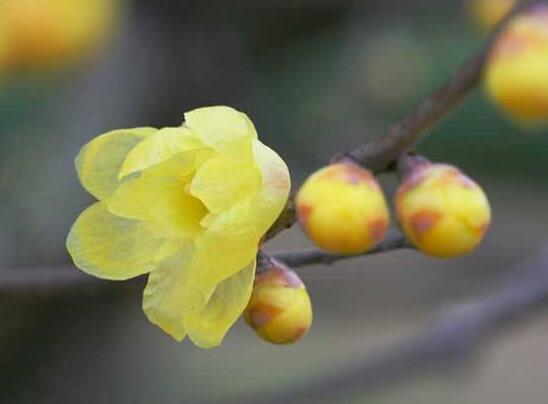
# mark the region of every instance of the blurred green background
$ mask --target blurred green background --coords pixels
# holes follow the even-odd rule
[[[70,264],[64,245],[65,235],[80,211],[91,202],[77,181],[72,161],[82,145],[96,135],[114,128],[142,126],[170,126],[179,124],[185,111],[205,105],[226,104],[249,113],[263,141],[278,151],[290,166],[295,186],[334,154],[378,135],[438,85],[482,43],[483,36],[467,14],[464,2],[423,0],[395,1],[299,0],[291,1],[135,0],[122,3],[116,31],[102,49],[75,66],[65,69],[5,73],[0,80],[0,269],[32,270]],[[315,379],[424,329],[443,306],[477,296],[507,274],[509,265],[538,250],[546,241],[548,190],[548,130],[520,128],[491,105],[480,89],[421,143],[419,150],[433,160],[456,164],[484,187],[493,205],[494,223],[485,243],[472,256],[447,262],[430,259],[413,252],[402,252],[345,262],[333,267],[314,267],[301,271],[314,303],[315,323],[307,338],[291,347],[271,346],[258,339],[243,323],[236,325],[220,348],[203,352],[188,342],[177,344],[147,322],[140,308],[140,291],[114,286],[71,295],[0,296],[0,401],[10,403],[220,403],[253,393],[268,394]],[[419,374],[410,381],[371,392],[356,390],[335,400],[342,403],[417,404],[442,403],[545,403],[548,368],[548,318],[541,312],[499,335],[473,354],[474,360],[435,373]],[[270,251],[309,245],[297,228],[271,242]],[[393,191],[394,180],[386,175],[386,190]]]

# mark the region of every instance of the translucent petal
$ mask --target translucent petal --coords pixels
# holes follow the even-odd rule
[[[202,273],[206,283],[211,283],[215,284],[229,277],[238,271],[253,259],[257,252],[261,237],[264,233],[263,229],[257,225],[254,202],[257,196],[246,198],[244,201],[208,220],[208,226],[204,232],[196,241],[196,245],[203,256],[205,264]]]
[[[149,137],[132,150],[127,156],[119,173],[119,179],[138,171],[141,171],[158,164],[181,152],[198,149],[207,147],[192,134],[191,131],[183,127],[176,127],[174,128],[164,128],[157,131],[154,135]]]
[[[99,200],[106,198],[115,190],[119,183],[118,178],[118,174],[127,155],[135,146],[148,136],[157,130],[153,128],[136,128],[132,129],[125,129],[109,132],[95,138],[84,146],[76,158],[75,163],[79,178],[84,188]]]
[[[147,225],[141,222],[120,218],[108,212],[104,202],[98,202],[88,208],[78,217],[67,238],[67,248],[76,266],[85,272],[104,279],[125,280],[151,271],[156,267],[155,258],[162,246],[162,241],[153,238]]]
[[[278,215],[285,204],[291,187],[291,183],[289,171],[286,164],[278,154],[258,140],[253,140],[252,144],[254,160],[261,172],[262,180],[262,188],[261,192],[263,201],[262,208],[270,212],[266,216],[274,214]]]
[[[184,321],[185,328],[192,341],[198,346],[202,348],[211,348],[220,345],[225,335],[231,326],[235,323],[242,313],[249,301],[252,289],[255,273],[256,263],[254,259],[250,264],[229,278],[217,285],[213,294],[204,308],[198,312],[192,312],[185,314]]]
[[[140,177],[129,179],[119,186],[107,203],[108,210],[119,216],[146,221],[152,224],[158,237],[165,237],[188,238],[201,230],[200,221],[207,214],[207,210],[201,201],[185,191],[195,170],[193,153],[188,152],[178,154],[166,161],[144,171]]]
[[[206,263],[203,272],[205,282],[217,283],[232,275],[252,260],[256,254],[260,240],[279,215],[286,203],[290,187],[289,173],[285,164],[277,154],[258,141],[254,141],[253,146],[255,159],[261,171],[262,181],[258,189],[252,194],[226,211],[221,212],[214,217],[208,216],[202,224],[207,224],[206,230],[196,241],[197,248],[201,251]]]
[[[255,164],[241,162],[220,156],[206,161],[198,170],[191,184],[190,193],[200,199],[207,207],[211,211],[216,213],[224,211],[251,194],[260,187],[261,181],[260,173]]]
[[[202,295],[194,289],[192,277],[196,275],[197,263],[194,247],[189,242],[178,254],[163,262],[158,269],[150,274],[143,295],[143,309],[149,320],[180,342],[186,335],[183,323],[183,316],[186,311],[193,309],[193,304],[198,308],[203,308],[208,297]]]
[[[185,124],[203,142],[221,154],[242,160],[251,160],[251,155],[250,140],[258,138],[252,123],[246,115],[229,107],[223,106],[213,106],[198,109],[185,113]]]

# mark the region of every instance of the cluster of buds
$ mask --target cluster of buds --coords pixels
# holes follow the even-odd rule
[[[481,187],[455,166],[431,162],[420,156],[410,154],[400,157],[397,167],[400,180],[394,199],[394,206],[397,223],[408,242],[425,255],[437,258],[453,258],[468,254],[478,247],[484,238],[491,222],[491,211],[488,199]],[[386,235],[390,222],[389,210],[382,190],[373,173],[351,161],[340,161],[319,169],[306,180],[296,196],[297,216],[302,229],[316,245],[327,252],[345,255],[364,253],[374,248]],[[490,96],[505,112],[520,122],[536,123],[548,120],[548,5],[537,5],[528,9],[511,20],[495,42],[487,59],[485,74],[485,85]],[[295,273],[280,264],[274,264],[257,276],[251,300],[244,318],[263,339],[275,343],[293,343],[307,332],[312,320],[310,300],[302,283]],[[470,0],[471,8],[477,20],[486,28],[492,28],[516,4],[516,0]]]
[[[276,344],[287,344],[294,343],[301,339],[309,330],[312,322],[312,308],[310,299],[304,284],[295,272],[278,262],[272,261],[257,274],[255,280],[251,298],[244,313],[245,320],[256,333],[264,340]]]
[[[439,258],[449,258],[467,254],[479,245],[489,227],[491,216],[488,200],[481,188],[473,181],[456,168],[445,164],[433,164],[417,156],[404,156],[400,165],[401,184],[395,196],[396,215],[400,226],[407,239],[419,250],[427,255]],[[383,239],[389,223],[388,209],[381,189],[371,172],[352,163],[337,163],[321,169],[312,175],[302,187],[297,196],[297,210],[300,224],[311,240],[324,250],[341,254],[355,254],[368,251]]]

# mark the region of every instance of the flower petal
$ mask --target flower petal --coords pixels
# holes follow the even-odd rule
[[[119,173],[119,178],[122,178],[130,174],[141,171],[158,164],[181,152],[198,149],[207,147],[203,143],[194,136],[189,129],[182,127],[169,127],[158,130],[154,135],[149,137],[133,149],[127,156]]]
[[[136,128],[132,129],[125,129],[109,132],[95,138],[84,146],[76,158],[75,163],[79,178],[84,188],[99,200],[106,198],[115,190],[119,183],[118,178],[118,174],[127,155],[135,146],[148,136],[157,130],[153,128]]]
[[[241,315],[249,301],[252,290],[256,266],[256,261],[254,260],[246,266],[246,267],[227,279],[217,285],[213,294],[204,308],[198,312],[191,312],[185,315],[184,320],[185,329],[193,342],[198,346],[202,348],[211,348],[219,345],[230,328],[237,320]]]
[[[262,189],[261,193],[264,201],[262,208],[267,210],[270,214],[266,216],[275,214],[277,216],[281,211],[287,200],[291,186],[291,181],[288,168],[283,159],[274,151],[259,141],[255,139],[252,144],[254,159],[260,170],[262,178]]]
[[[262,237],[277,218],[285,205],[288,197],[290,186],[289,172],[283,160],[272,150],[258,141],[253,141],[254,156],[261,171],[262,182],[257,191],[234,206],[212,218],[208,218],[206,231],[196,242],[197,248],[201,250],[206,264],[203,270],[204,279],[206,283],[218,283],[235,273],[253,259],[257,252],[259,243]]]
[[[260,172],[254,164],[239,161],[219,156],[206,161],[198,170],[192,181],[190,189],[190,193],[200,199],[207,207],[211,212],[218,213],[226,210],[252,193],[260,187],[261,181]]]
[[[196,136],[207,145],[224,155],[243,160],[251,159],[250,139],[257,139],[257,135],[252,123],[246,115],[232,108],[224,106],[215,106],[196,109],[185,114],[185,126],[191,129]]]
[[[179,342],[188,334],[195,344],[203,348],[209,348],[219,345],[228,330],[240,316],[248,303],[252,289],[256,265],[254,260],[234,275],[218,285],[210,284],[204,289],[196,287],[200,283],[202,264],[199,254],[189,242],[178,254],[166,261],[156,270],[149,274],[149,279],[143,295],[143,309],[150,321],[155,324]]]
[[[175,339],[180,341],[184,338],[186,333],[183,324],[183,316],[186,311],[191,310],[194,306],[202,308],[207,301],[207,297],[202,295],[193,288],[192,277],[196,275],[195,250],[191,243],[187,243],[180,252],[164,262],[159,268],[150,274],[143,295],[143,309],[149,320]]]
[[[82,213],[74,224],[67,238],[67,249],[77,267],[87,273],[101,278],[115,280],[125,280],[151,271],[156,267],[155,256],[160,252],[163,242],[152,238],[148,227],[143,223],[118,217],[108,212],[104,202],[97,202]]]
[[[107,206],[110,212],[122,217],[146,221],[152,224],[158,237],[187,238],[202,230],[199,222],[208,213],[202,202],[185,191],[195,170],[194,163],[194,154],[186,152],[178,154],[166,161],[144,171],[140,177],[129,179],[122,183],[107,202]]]

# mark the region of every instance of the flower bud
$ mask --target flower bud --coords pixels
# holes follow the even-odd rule
[[[478,25],[480,27],[485,30],[491,29],[509,12],[516,2],[516,0],[469,0],[469,10],[472,16]]]
[[[312,309],[309,296],[304,285],[296,273],[279,264],[277,264],[256,275],[253,291],[248,305],[244,313],[245,320],[260,337],[269,342],[276,344],[288,344],[296,342],[308,332],[312,322]]]
[[[524,14],[517,16],[501,34],[496,43],[489,57],[486,69],[486,90],[495,103],[512,117],[524,123],[537,123],[548,120],[548,5],[539,5]]]
[[[406,175],[396,194],[395,204],[398,220],[403,231],[407,237],[419,250],[428,255],[440,258],[448,258],[464,255],[472,251],[482,240],[489,226],[491,217],[490,208],[487,198],[483,191],[478,185],[456,168],[450,165],[425,163],[416,166]]]
[[[371,172],[351,163],[336,163],[323,168],[311,175],[298,192],[296,201],[298,217],[300,225],[314,243],[324,250],[340,254],[356,254],[364,252],[370,249],[383,239],[389,224],[389,214],[386,202],[381,189]]]

